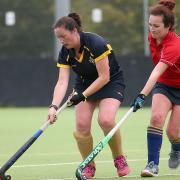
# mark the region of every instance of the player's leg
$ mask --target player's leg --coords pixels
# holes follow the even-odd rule
[[[172,109],[172,111],[169,122],[167,128],[167,135],[171,143],[171,147],[170,158],[168,162],[169,168],[175,169],[176,168],[180,165],[180,105],[174,105]]]
[[[102,100],[101,100],[99,104],[99,109],[98,122],[103,131],[105,135],[115,126],[115,117],[120,105],[120,101],[117,100],[112,98],[107,98]],[[109,142],[109,146],[112,152],[113,160],[114,158],[114,163],[117,169],[118,174],[119,176],[123,176],[127,175],[130,171],[129,167],[128,166],[124,155],[122,149],[122,142],[121,137],[119,129],[114,135]]]
[[[169,100],[165,95],[161,94],[154,94],[152,101],[152,108],[150,125],[147,129],[147,135],[148,155],[148,160],[146,168],[141,172],[141,176],[144,177],[150,177],[158,175],[158,167],[159,163],[160,151],[162,143],[163,131],[163,127],[168,113],[172,106],[171,102]]]
[[[78,104],[75,108],[76,114],[76,131],[74,132],[74,136],[76,140],[78,148],[83,159],[84,160],[90,153],[93,149],[93,139],[91,133],[91,123],[94,110],[96,106],[96,104],[97,103],[93,102],[85,101],[87,102],[82,102]],[[83,170],[83,175],[88,179],[92,178],[94,176],[95,172],[95,164],[96,163],[92,162]]]

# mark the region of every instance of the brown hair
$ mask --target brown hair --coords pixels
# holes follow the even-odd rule
[[[174,31],[175,18],[174,14],[171,9],[171,8],[168,7],[164,5],[159,4],[157,5],[156,5],[150,8],[150,15],[161,16],[163,17],[163,22],[165,27],[170,27],[170,31]]]
[[[75,13],[71,13],[69,14],[67,15],[69,16],[65,16],[61,18],[58,20],[57,21],[54,25],[53,27],[54,29],[59,27],[64,26],[64,28],[70,31],[72,31],[75,27],[79,33],[80,32],[82,31],[81,26],[81,19],[79,14]]]
[[[176,2],[174,1],[176,0],[159,0],[159,3],[157,3],[165,6],[172,11],[175,7]]]

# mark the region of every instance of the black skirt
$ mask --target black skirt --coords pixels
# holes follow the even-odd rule
[[[109,84],[107,84],[98,91],[87,98],[87,102],[89,100],[101,100],[107,98],[111,98],[119,100],[121,102],[123,102],[124,97],[124,93],[125,87],[123,78],[117,78],[113,80],[111,80],[107,83]],[[81,81],[76,81],[75,88],[74,88],[77,93],[81,92],[81,93],[87,89],[93,82],[86,79],[82,79]]]
[[[155,88],[154,86],[153,94],[155,94],[159,93],[165,95],[172,103],[176,105],[180,105],[180,88],[177,88],[165,85],[165,84],[160,83],[156,83]]]

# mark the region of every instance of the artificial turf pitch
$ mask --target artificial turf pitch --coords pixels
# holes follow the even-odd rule
[[[55,124],[48,127],[48,128],[36,141],[17,161],[6,173],[12,175],[12,180],[63,180],[61,179],[71,180],[75,180],[75,171],[81,160],[81,158],[78,151],[72,134],[75,126],[75,116],[73,108],[67,108],[58,115],[58,120]],[[0,119],[1,123],[0,128],[0,167],[27,141],[38,129],[39,129],[46,119],[47,115],[47,108],[4,108],[0,107]],[[150,114],[150,108],[145,108],[135,113],[132,113],[128,119],[124,123],[121,127],[124,153],[126,154],[129,165],[132,171],[129,175],[122,178],[133,180],[144,179],[139,176],[141,170],[145,167],[147,158],[146,131],[149,122]],[[114,179],[118,179],[111,156],[111,153],[107,145],[96,158],[97,170],[96,175],[94,179],[109,180]],[[164,130],[163,144],[161,152],[160,169],[159,176],[152,179],[165,180],[179,180],[180,176],[180,168],[171,171],[167,166],[168,154],[171,149]],[[92,132],[94,139],[94,146],[103,138],[103,134],[98,125],[96,120],[98,111],[96,111],[93,117]],[[116,121],[120,120],[123,115],[129,110],[123,107],[119,109]]]

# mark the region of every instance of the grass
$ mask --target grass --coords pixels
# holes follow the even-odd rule
[[[37,140],[17,161],[6,173],[11,175],[13,180],[57,180],[66,179],[72,180],[76,178],[74,173],[81,160],[81,158],[77,149],[75,141],[72,134],[75,126],[74,119],[74,109],[68,108],[59,114],[58,120],[55,124],[50,126]],[[47,113],[47,108],[0,108],[0,116],[1,120],[0,133],[0,165],[1,167],[25,142],[39,129],[46,119]],[[149,123],[150,111],[148,108],[144,108],[144,109],[132,114],[122,126],[121,130],[123,141],[123,146],[124,152],[127,156],[129,165],[131,167],[132,171],[125,179],[135,180],[144,179],[139,177],[140,172],[146,164],[147,153],[146,142],[146,129]],[[97,167],[97,171],[95,179],[106,179],[104,180],[118,179],[115,169],[112,162],[111,153],[107,145],[96,158]],[[165,180],[176,180],[180,178],[180,174],[179,169],[175,170],[169,170],[167,166],[168,155],[170,148],[165,132],[161,153],[160,168],[160,175],[152,179]],[[103,134],[96,122],[97,110],[93,117],[93,129],[92,133],[94,138],[94,142],[95,146],[103,137]],[[117,121],[127,112],[128,108],[121,108],[117,116]]]

